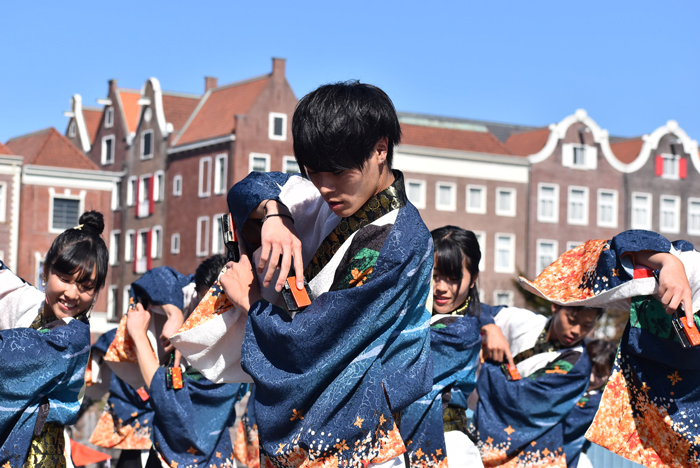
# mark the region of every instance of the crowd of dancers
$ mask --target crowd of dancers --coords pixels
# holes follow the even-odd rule
[[[481,253],[474,232],[448,225],[429,232],[406,194],[402,172],[392,169],[393,148],[401,139],[400,125],[389,97],[378,88],[355,81],[322,86],[300,100],[292,122],[295,155],[304,175],[254,172],[231,188],[227,198],[234,232],[227,239],[229,258],[216,254],[187,276],[168,267],[153,268],[132,284],[128,311],[117,328],[90,343],[89,316],[95,298],[106,282],[109,254],[101,236],[104,225],[101,213],[84,212],[75,228],[64,231],[54,241],[43,263],[43,292],[22,280],[0,263],[0,467],[71,467],[81,447],[69,439],[67,429],[92,401],[107,401],[89,442],[98,447],[121,450],[117,467],[231,467],[237,463],[252,468],[344,468],[573,467],[590,465],[584,453],[592,441],[645,466],[697,466],[700,462],[700,361],[696,347],[700,260],[692,245],[646,231],[626,231],[609,240],[591,240],[567,252],[523,287],[552,303],[550,317],[523,309],[482,303],[477,288]],[[619,344],[591,337],[604,308],[630,309],[630,320]],[[247,405],[235,430],[236,403],[247,397]]]

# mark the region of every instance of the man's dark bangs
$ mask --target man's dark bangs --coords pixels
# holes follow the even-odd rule
[[[68,244],[58,255],[51,267],[60,273],[67,275],[72,275],[78,272],[77,283],[82,284],[91,289],[100,290],[104,285],[106,279],[107,271],[101,271],[101,264],[106,265],[106,262],[99,261],[99,253],[93,243],[88,240],[84,240],[79,242]],[[97,269],[94,282],[92,279],[93,271]]]
[[[463,253],[458,244],[451,242],[449,238],[445,238],[436,241],[434,247],[436,256],[435,267],[440,274],[461,281],[463,277]]]

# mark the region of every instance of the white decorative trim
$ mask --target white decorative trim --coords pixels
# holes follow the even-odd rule
[[[165,174],[163,170],[155,171],[153,181],[154,185],[154,189],[153,193],[155,202],[162,202],[165,197]]]
[[[157,259],[162,257],[163,231],[162,225],[157,225],[152,228],[151,233],[151,250],[150,255],[152,259]]]
[[[517,190],[514,188],[496,187],[495,207],[495,211],[496,215],[501,216],[515,217],[517,208]],[[499,201],[500,193],[507,193],[505,192],[512,194],[511,205],[510,210],[501,210],[499,206]]]
[[[658,128],[650,134],[642,136],[643,145],[637,158],[627,166],[625,172],[629,173],[634,172],[642,168],[647,162],[649,158],[658,147],[661,138],[668,134],[674,134],[681,142],[685,153],[689,154],[691,160],[696,170],[700,173],[700,158],[698,154],[698,141],[690,139],[686,132],[681,128],[675,120],[669,120],[666,124]]]
[[[535,164],[539,163],[550,157],[556,148],[559,141],[564,139],[567,131],[570,126],[578,122],[582,123],[591,130],[594,142],[599,144],[603,154],[609,164],[615,169],[621,172],[628,172],[627,165],[619,161],[614,155],[610,147],[608,131],[601,128],[587,113],[584,109],[578,109],[575,113],[562,119],[558,124],[552,124],[549,126],[550,134],[545,146],[538,152],[527,157],[530,163]]]
[[[157,123],[160,133],[163,138],[167,138],[172,128],[169,129],[165,117],[162,96],[163,94],[159,80],[154,77],[150,77],[144,84],[141,91],[142,98],[138,100],[141,106],[150,105],[154,109]],[[146,97],[147,88],[150,83],[153,95],[153,100]]]
[[[425,180],[421,180],[417,179],[408,178],[405,180],[406,194],[408,196],[410,192],[409,188],[410,184],[417,184],[420,194],[420,200],[412,200],[409,196],[409,201],[418,209],[426,209],[426,190],[427,184]]]
[[[198,192],[198,196],[201,198],[209,197],[211,194],[211,190],[212,156],[207,156],[199,159]],[[206,175],[203,175],[203,168],[206,164]]]
[[[232,134],[227,136],[214,138],[200,141],[176,147],[168,148],[167,153],[168,155],[186,151],[197,149],[222,143],[231,142],[236,140],[236,136]]]
[[[285,141],[287,138],[287,115],[283,113],[271,112],[270,111],[268,121],[268,136],[270,140]],[[282,118],[282,135],[274,135],[274,122],[275,118]]]
[[[116,143],[114,135],[107,135],[103,136],[101,144],[101,165],[109,165],[114,164],[115,160],[115,145]],[[106,142],[111,139],[111,160],[107,160],[106,147]]]
[[[223,153],[215,156],[214,165],[214,194],[223,194],[227,193],[228,173],[228,153]],[[220,170],[223,166],[223,177],[220,176],[221,172]]]
[[[466,187],[466,203],[465,208],[466,212],[470,213],[479,214],[486,214],[487,210],[487,190],[486,186],[469,184]],[[473,189],[478,189],[481,194],[481,205],[477,208],[471,206],[471,202],[470,191]]]
[[[71,100],[71,106],[79,137],[81,146],[84,153],[88,153],[90,151],[92,142],[90,140],[87,130],[82,107],[82,98],[80,94],[74,94]]]

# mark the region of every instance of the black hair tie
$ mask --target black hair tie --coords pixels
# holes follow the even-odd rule
[[[265,224],[264,223],[268,218],[277,217],[284,217],[290,219],[294,225],[294,219],[289,215],[282,213],[275,213],[273,214],[269,214],[263,217],[262,220],[261,224]]]

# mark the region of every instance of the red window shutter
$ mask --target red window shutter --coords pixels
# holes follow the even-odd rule
[[[149,204],[149,215],[152,215],[154,212],[154,178],[153,176],[148,179],[149,185],[149,192],[148,196]]]
[[[679,175],[680,179],[685,179],[687,176],[687,159],[682,157],[680,158],[679,159]]]
[[[133,272],[137,274],[138,254],[138,242],[139,238],[137,233],[134,236],[133,249],[134,247],[133,258]]]
[[[663,160],[664,158],[660,155],[656,155],[655,160],[655,175],[659,177],[663,175]]]
[[[152,268],[152,254],[151,256],[152,249],[151,251],[152,245],[152,231],[148,231],[147,233],[146,242],[146,252],[145,252],[147,260],[147,270],[151,270]]]
[[[140,183],[141,181],[139,177],[136,181],[136,186],[134,203],[135,209],[135,217],[138,218],[139,216],[139,197]]]

